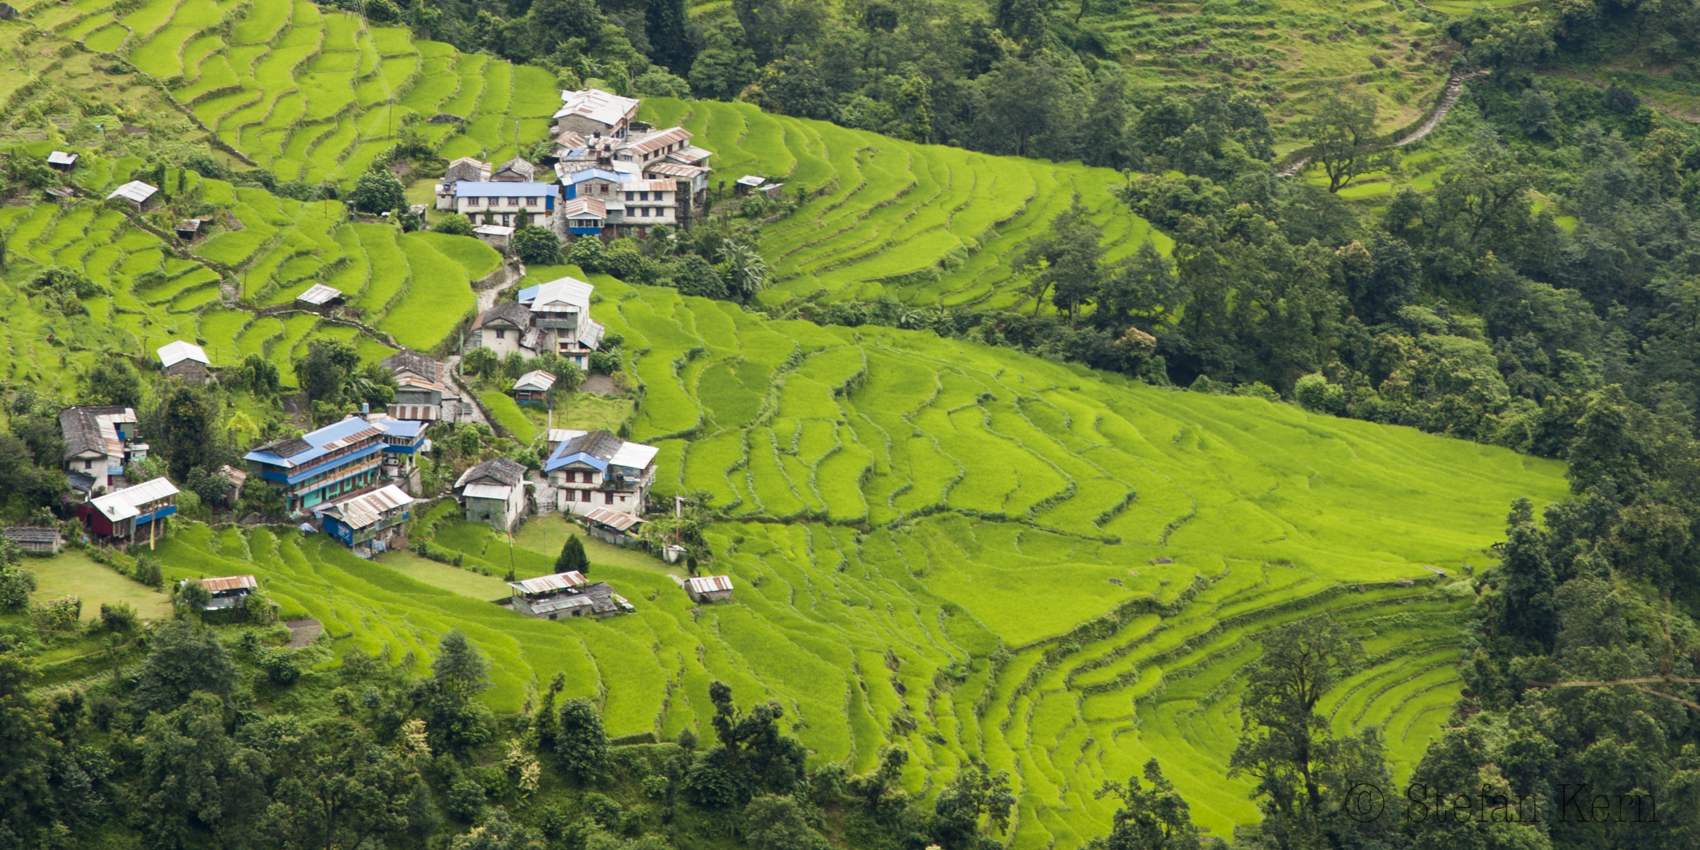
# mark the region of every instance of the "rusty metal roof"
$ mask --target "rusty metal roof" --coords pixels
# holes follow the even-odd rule
[[[632,514],[604,508],[596,508],[586,515],[586,519],[591,522],[607,526],[617,531],[623,532],[635,525],[646,521]]]
[[[315,513],[330,513],[352,528],[359,529],[376,523],[384,512],[411,504],[415,500],[395,485],[387,485],[379,489],[324,506],[314,508]]]
[[[210,592],[221,592],[245,589],[258,589],[256,577],[252,575],[235,576],[207,578],[200,579],[201,585]]]
[[[729,591],[733,589],[732,581],[729,576],[721,575],[713,576],[700,576],[687,579],[687,585],[690,590],[699,593]]]
[[[542,576],[508,583],[510,587],[515,588],[526,594],[537,594],[568,590],[587,584],[587,579],[578,571],[568,571],[568,572]]]

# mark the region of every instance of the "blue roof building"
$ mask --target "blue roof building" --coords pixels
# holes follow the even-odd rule
[[[295,514],[340,496],[378,484],[388,465],[412,466],[412,457],[424,443],[422,422],[382,419],[371,421],[353,416],[301,436],[267,443],[245,455],[251,475],[283,491],[286,512]]]

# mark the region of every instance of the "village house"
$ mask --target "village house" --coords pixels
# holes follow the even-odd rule
[[[499,251],[505,251],[510,248],[512,237],[516,228],[509,226],[490,224],[477,225],[473,230],[474,236]]]
[[[375,554],[406,545],[402,527],[409,517],[409,508],[414,499],[395,485],[387,485],[376,490],[314,507],[311,512],[320,519],[323,531],[349,548],[359,557],[368,558]]]
[[[544,472],[557,492],[558,510],[584,516],[600,506],[639,516],[646,510],[647,496],[655,475],[654,459],[658,452],[657,447],[625,441],[604,429],[590,432],[565,430],[565,439],[556,446],[544,466]]]
[[[466,520],[486,522],[499,531],[510,532],[525,515],[528,507],[525,484],[526,467],[515,461],[504,458],[496,458],[479,464],[469,469],[455,482],[454,489],[464,508]]]
[[[607,202],[594,198],[580,198],[563,202],[561,214],[567,223],[567,229],[570,236],[585,236],[600,237],[603,233],[608,219]]]
[[[425,447],[422,422],[352,416],[299,437],[270,442],[246,454],[250,475],[282,491],[286,512],[294,516],[340,496],[378,485],[384,478],[408,477],[414,468],[414,456]]]
[[[129,204],[138,211],[148,211],[156,207],[156,197],[159,190],[155,187],[141,181],[131,181],[120,186],[107,196],[107,200],[120,200]]]
[[[452,161],[446,170],[443,180],[434,186],[435,206],[437,210],[452,210],[456,209],[455,198],[455,185],[461,182],[489,182],[492,172],[492,165],[472,157],[461,157]]]
[[[690,599],[698,604],[730,600],[732,596],[733,584],[729,576],[717,575],[713,576],[694,576],[683,580],[681,584]]]
[[[533,225],[553,230],[553,218],[557,189],[553,184],[528,182],[486,182],[478,183],[462,181],[454,184],[454,209],[478,224],[498,224],[504,226],[517,226],[519,215],[523,212]]]
[[[187,383],[200,385],[206,382],[208,376],[207,367],[211,364],[204,350],[199,346],[180,340],[169,343],[156,351],[165,375],[180,378]]]
[[[68,479],[73,490],[82,500],[114,490],[124,485],[123,477],[125,468],[146,458],[150,446],[141,441],[137,426],[138,420],[134,410],[124,406],[80,406],[64,409],[58,416],[65,448],[63,456]]]
[[[550,391],[557,379],[553,374],[542,370],[534,370],[517,378],[511,390],[516,403],[547,403]]]
[[[648,163],[662,161],[676,152],[690,147],[689,141],[693,134],[681,127],[674,127],[664,130],[647,132],[627,137],[615,146],[615,158],[642,166]]]
[[[514,182],[527,183],[536,182],[537,167],[517,156],[497,167],[491,174],[488,180],[494,182]]]
[[[568,277],[520,290],[517,302],[503,302],[480,314],[471,327],[473,345],[489,348],[501,358],[518,351],[529,358],[547,350],[571,360],[582,369],[587,368],[590,354],[599,349],[606,328],[590,318],[590,302],[594,289],[591,284]]]
[[[202,587],[209,592],[210,598],[202,607],[203,611],[210,612],[233,609],[243,608],[248,597],[258,591],[257,578],[252,575],[240,575],[223,577],[201,578],[197,580]],[[187,584],[191,580],[186,579],[179,582],[179,586]]]
[[[462,413],[462,398],[445,380],[442,365],[424,354],[405,350],[379,361],[381,365],[390,370],[397,384],[395,400],[387,408],[389,416],[394,419],[428,422],[439,421],[458,421]]]
[[[203,223],[203,219],[195,218],[191,218],[180,221],[175,228],[175,232],[179,239],[185,242],[190,242],[198,237]]]
[[[646,236],[650,227],[658,225],[677,225],[676,205],[677,183],[672,180],[644,180],[630,182],[621,187],[624,205],[623,214],[618,220],[610,220],[609,224],[620,226],[623,235]]]
[[[58,528],[50,527],[29,527],[18,526],[4,528],[0,533],[22,551],[39,554],[57,554],[63,546],[63,538]]]
[[[571,571],[508,583],[512,590],[509,604],[515,610],[542,619],[554,619],[635,612],[635,608],[622,596],[614,592],[611,586],[601,581],[591,583],[578,571]]]
[[[553,116],[556,135],[574,131],[584,136],[603,135],[622,139],[626,137],[641,104],[639,100],[620,96],[597,89],[561,91],[562,106]]]
[[[179,491],[167,478],[160,477],[95,498],[77,507],[76,513],[92,536],[109,540],[131,542],[144,536],[151,544],[162,531],[167,518],[176,513],[175,498]]]
[[[47,164],[56,171],[66,172],[73,170],[80,160],[80,155],[72,152],[54,150],[47,156]]]
[[[605,508],[595,508],[584,516],[587,529],[590,535],[613,545],[626,546],[636,541],[634,529],[646,521],[632,514]]]
[[[225,506],[234,509],[240,501],[243,488],[247,479],[248,474],[227,464],[220,467],[219,473],[230,485]]]
[[[397,482],[408,492],[419,492],[417,456],[429,448],[429,441],[424,435],[429,423],[417,420],[397,420],[383,414],[373,413],[364,417],[371,423],[384,429],[383,439],[385,446],[382,476],[385,481]]]
[[[681,198],[686,205],[693,207],[702,206],[709,188],[709,169],[702,166],[684,164],[672,161],[664,161],[646,164],[642,171],[644,179],[653,181],[660,180],[670,180],[676,183],[676,198]]]

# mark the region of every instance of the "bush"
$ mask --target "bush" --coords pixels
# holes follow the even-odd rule
[[[296,661],[296,653],[287,649],[265,649],[261,655],[260,664],[270,682],[280,686],[288,686],[293,684],[300,678],[302,671]]]
[[[512,238],[510,243],[515,255],[528,265],[562,265],[559,241],[553,233],[543,228],[531,225],[527,225],[517,229]]]
[[[0,567],[0,613],[18,614],[28,610],[30,593],[34,592],[37,586],[37,581],[33,572],[14,566]]]
[[[134,607],[126,603],[102,603],[100,607],[100,622],[110,632],[128,632],[134,629],[140,622],[139,616]]]
[[[150,556],[144,555],[138,558],[135,566],[130,575],[132,579],[146,586],[156,588],[162,584],[163,580],[160,561]]]
[[[406,204],[405,190],[399,180],[385,168],[373,167],[361,175],[349,197],[359,212],[376,213],[404,208]]]
[[[1344,390],[1339,386],[1329,384],[1325,377],[1320,374],[1311,374],[1300,378],[1296,383],[1294,389],[1294,396],[1302,407],[1310,411],[1338,415],[1344,412],[1345,404]]]
[[[457,213],[449,213],[430,228],[434,232],[451,235],[473,236],[473,226],[470,220],[464,215]]]
[[[597,351],[590,354],[589,363],[592,371],[604,374],[611,375],[621,371],[623,366],[622,359],[619,353],[616,349],[615,351]]]
[[[481,817],[486,803],[486,792],[482,785],[473,779],[463,779],[452,784],[446,798],[444,808],[450,816],[467,823],[474,823]]]
[[[31,613],[38,629],[45,632],[62,632],[75,631],[79,626],[81,603],[77,597],[65,597],[38,606]]]

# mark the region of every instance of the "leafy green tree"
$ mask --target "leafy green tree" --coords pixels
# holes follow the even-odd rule
[[[259,354],[248,354],[234,371],[233,382],[262,397],[275,397],[282,386],[277,366]]]
[[[464,372],[479,376],[491,376],[497,373],[501,367],[500,357],[492,350],[484,347],[476,347],[466,352],[461,361],[461,367]]]
[[[185,482],[193,469],[209,467],[215,456],[219,440],[219,433],[215,406],[206,393],[198,388],[178,386],[168,392],[158,417],[160,429],[156,439],[169,463],[171,478]]]
[[[406,208],[405,188],[386,166],[374,163],[358,180],[348,197],[358,211],[374,214]]]
[[[293,365],[302,392],[312,401],[321,401],[340,406],[345,400],[345,388],[360,366],[360,355],[350,343],[336,339],[309,341],[307,354]]]
[[[682,294],[723,300],[729,297],[728,289],[713,265],[699,255],[691,254],[680,260],[673,282]]]
[[[243,846],[254,838],[253,826],[266,810],[265,783],[267,768],[263,755],[238,744],[226,731],[223,702],[213,693],[184,691],[179,707],[157,708],[147,718],[139,741],[142,765],[141,794],[135,805],[147,847],[178,848],[208,844],[215,846]]]
[[[511,239],[510,245],[516,256],[523,262],[529,265],[560,265],[562,261],[559,241],[555,234],[544,228],[532,225],[517,228]]]
[[[349,719],[335,716],[318,718],[299,733],[265,738],[275,788],[260,831],[280,847],[337,847],[384,846],[389,839],[408,834],[410,825],[409,800],[420,776],[392,748],[380,745],[366,728]]]
[[[15,614],[25,613],[29,610],[30,596],[37,588],[37,580],[34,572],[17,565],[15,558],[0,566],[0,613]],[[10,554],[15,556],[17,548],[8,541]]]
[[[470,220],[465,215],[458,213],[448,213],[438,220],[431,228],[433,232],[451,235],[473,236],[473,226]]]
[[[1057,308],[1067,313],[1073,323],[1080,308],[1098,295],[1101,290],[1103,249],[1100,244],[1103,230],[1087,218],[1088,213],[1076,197],[1068,210],[1054,220],[1050,233],[1028,244],[1017,265],[1029,275],[1028,294],[1034,301],[1034,315],[1038,314],[1048,293]]]
[[[455,629],[440,640],[437,657],[432,663],[433,677],[415,689],[415,701],[423,707],[433,751],[452,753],[462,753],[485,742],[493,732],[491,712],[477,701],[478,696],[490,687],[488,660],[469,643],[463,633]]]
[[[590,565],[580,536],[576,534],[569,534],[557,559],[555,566],[557,572],[577,571],[583,574],[588,575]]]
[[[1319,99],[1314,115],[1300,123],[1300,133],[1311,143],[1312,161],[1322,166],[1329,179],[1328,191],[1337,192],[1358,177],[1374,171],[1396,167],[1398,161],[1396,152],[1377,141],[1378,105],[1374,98],[1365,93],[1356,92],[1343,95],[1331,89]]]
[[[127,359],[119,357],[101,358],[91,370],[87,379],[87,394],[89,403],[119,405],[135,408],[141,406],[142,388],[140,376]]]
[[[984,816],[989,831],[1000,833],[1007,831],[1016,799],[1011,790],[1007,771],[998,771],[995,775],[983,764],[975,764],[962,769],[940,794],[934,808],[936,818],[933,828],[933,840],[944,850],[972,850],[982,844],[980,820]]]
[[[932,143],[934,139],[934,118],[927,80],[922,76],[913,76],[903,83],[893,101],[894,123],[891,134],[904,139],[921,143]]]
[[[1127,101],[1125,76],[1117,71],[1105,75],[1094,87],[1092,103],[1080,128],[1079,150],[1080,158],[1085,164],[1124,170],[1136,167],[1142,159],[1134,136],[1131,131],[1131,115]]]
[[[1018,43],[1041,43],[1047,34],[1050,14],[1054,6],[1054,0],[998,0],[994,13],[994,25]]]
[[[693,93],[698,97],[728,101],[735,100],[743,90],[758,78],[758,68],[754,53],[745,45],[741,29],[722,25],[709,31],[704,49],[697,53],[689,70],[688,79]]]
[[[790,796],[760,795],[751,800],[744,809],[744,833],[745,841],[750,850],[825,850],[829,846],[825,840],[809,823],[797,801]]]
[[[722,249],[723,262],[719,271],[729,293],[734,299],[746,303],[767,287],[769,270],[765,261],[754,247],[738,240],[724,239]]]
[[[695,55],[691,37],[689,18],[684,0],[653,0],[646,8],[646,35],[651,47],[650,58],[676,74],[686,74],[692,67]]]
[[[593,703],[586,699],[567,699],[561,706],[555,740],[555,750],[567,775],[580,782],[591,782],[603,776],[609,768],[609,745],[600,714]]]
[[[184,704],[194,692],[202,692],[221,697],[229,694],[236,684],[238,672],[228,653],[213,631],[190,621],[173,621],[159,627],[152,635],[149,652],[138,675],[134,698],[138,707],[146,711],[171,712]]]
[[[1201,846],[1199,831],[1190,818],[1190,807],[1163,775],[1157,760],[1153,758],[1144,765],[1143,774],[1150,787],[1143,785],[1138,777],[1131,777],[1124,786],[1108,781],[1096,795],[1100,799],[1112,795],[1122,802],[1113,818],[1110,834],[1092,839],[1088,845],[1089,850],[1195,850]]]
[[[512,821],[504,809],[497,807],[485,823],[475,827],[467,834],[454,837],[449,844],[449,850],[543,850],[548,846],[537,832]]]

